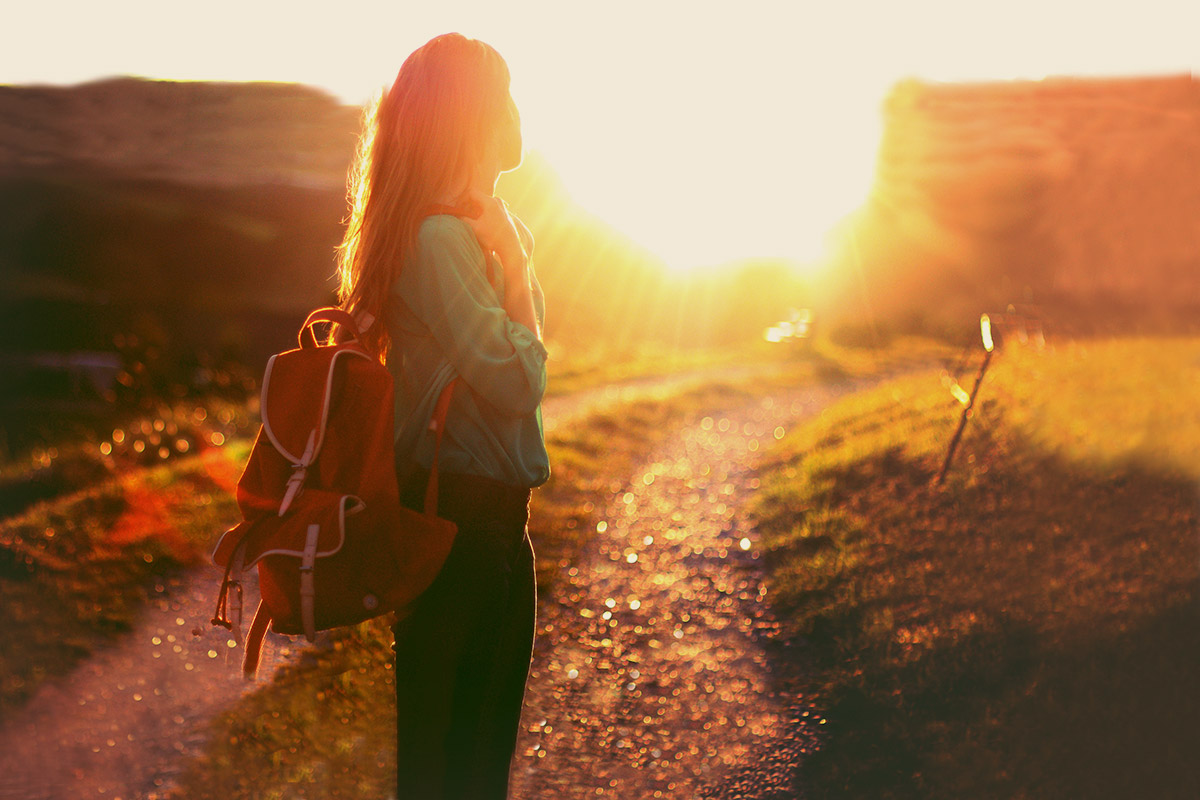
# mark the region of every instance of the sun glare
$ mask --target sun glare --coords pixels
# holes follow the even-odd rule
[[[909,76],[955,80],[1062,74],[1120,74],[1188,68],[1195,63],[1191,37],[1198,14],[1168,0],[1148,0],[1138,17],[1097,9],[1081,18],[1072,4],[1031,0],[985,9],[951,0],[922,0],[909,4],[804,4],[759,0],[721,8],[665,1],[612,0],[602,10],[582,12],[576,4],[531,0],[517,5],[456,2],[413,7],[359,0],[333,15],[279,14],[275,4],[218,2],[204,14],[145,0],[123,0],[121,14],[83,4],[51,48],[34,36],[14,37],[0,52],[0,81],[77,81],[106,75],[135,74],[168,79],[298,81],[324,87],[349,102],[361,102],[392,77],[405,55],[433,35],[455,29],[494,44],[510,64],[530,148],[543,153],[577,202],[680,270],[747,258],[785,258],[804,266],[821,260],[829,230],[866,200],[880,131],[879,104],[892,84]],[[52,4],[23,3],[13,9],[12,31],[58,31]],[[1153,26],[1137,36],[1130,25]],[[186,28],[187,36],[164,35]]]
[[[621,58],[599,51],[592,60],[572,53],[576,67],[569,75],[555,76],[519,51],[513,59],[514,95],[522,108],[528,146],[542,153],[559,174],[574,200],[659,256],[671,270],[681,271],[758,258],[789,260],[802,270],[819,264],[826,252],[826,238],[837,223],[864,203],[871,184],[881,128],[880,106],[891,82],[871,69],[848,68],[832,74],[821,67],[819,51],[797,50],[789,34],[765,25],[755,36],[731,35],[714,52],[710,33],[671,40],[668,50],[660,40]]]
[[[617,139],[607,130],[597,131],[587,143],[557,137],[551,124],[543,131],[540,118],[530,125],[530,146],[538,149],[556,169],[574,200],[659,256],[674,272],[712,266],[744,258],[776,258],[794,262],[799,269],[814,268],[826,255],[826,238],[835,225],[864,202],[870,189],[879,132],[878,98],[864,97],[861,104],[863,112],[848,135],[840,124],[834,132],[820,125],[806,126],[799,121],[783,128],[753,116],[727,122],[723,130],[710,132],[703,140],[682,138],[647,146],[645,142]],[[714,151],[713,141],[724,143]]]

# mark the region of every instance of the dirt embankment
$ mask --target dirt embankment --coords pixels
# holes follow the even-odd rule
[[[898,84],[884,104],[885,127],[872,199],[853,224],[857,242],[841,256],[853,281],[842,290],[853,298],[866,292],[876,314],[939,313],[928,306],[929,297],[937,297],[950,314],[1000,309],[1011,302],[1049,305],[1058,316],[1124,318],[1145,325],[1148,319],[1181,319],[1200,308],[1200,223],[1200,79],[1186,76],[1099,80],[1063,79],[967,85],[931,85],[913,81]]]
[[[295,84],[171,82],[118,78],[71,87],[0,87],[0,170],[11,173],[50,168],[96,171],[130,177],[172,180],[181,183],[240,185],[251,183],[289,184],[341,190],[359,129],[360,108],[344,106],[318,90]]]

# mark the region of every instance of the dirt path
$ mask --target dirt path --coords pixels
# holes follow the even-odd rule
[[[203,746],[207,721],[255,686],[240,678],[241,650],[228,647],[229,637],[207,625],[221,577],[214,569],[180,575],[165,584],[158,600],[145,610],[135,629],[115,644],[99,650],[65,679],[45,683],[28,703],[0,728],[0,794],[2,800],[133,800],[158,798],[189,755],[198,754]],[[269,679],[277,667],[300,652],[288,638],[271,636],[259,680]],[[197,625],[206,631],[201,637],[192,634]],[[258,596],[255,589],[248,587],[247,598]]]
[[[774,672],[763,646],[778,626],[766,608],[755,537],[738,511],[757,486],[754,467],[765,444],[797,421],[816,412],[841,392],[835,388],[781,393],[691,427],[650,458],[609,500],[591,548],[572,572],[563,596],[540,599],[539,632],[512,792],[517,798],[642,798],[791,800],[802,793],[793,783],[794,768],[816,740],[823,722],[805,699],[786,689],[787,677]]]
[[[242,680],[239,667],[241,650],[231,648],[229,636],[208,624],[220,579],[214,568],[185,573],[167,582],[131,632],[114,644],[101,649],[64,679],[46,682],[22,709],[11,714],[0,728],[0,800],[72,800],[89,798],[153,800],[162,795],[183,763],[201,752],[209,720],[255,686]],[[734,367],[712,372],[696,372],[605,387],[549,399],[544,409],[549,430],[607,405],[638,397],[662,394],[705,379],[747,377],[755,367]],[[258,680],[267,681],[280,665],[303,654],[303,641],[270,634]],[[247,620],[258,594],[251,582],[246,591]]]
[[[753,363],[714,368],[690,370],[667,376],[649,376],[583,390],[566,395],[553,396],[543,402],[544,425],[549,435],[559,426],[609,406],[637,399],[662,397],[697,384],[719,380],[734,382],[747,380],[771,372],[775,367],[769,364]]]

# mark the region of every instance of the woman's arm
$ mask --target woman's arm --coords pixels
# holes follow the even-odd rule
[[[507,307],[502,307],[485,276],[483,249],[471,229],[461,220],[449,217],[435,217],[425,221],[420,230],[414,259],[404,267],[394,289],[403,303],[425,324],[454,369],[474,391],[503,413],[518,416],[533,412],[541,401],[546,381],[546,350],[537,336],[536,318],[517,320]],[[525,304],[532,308],[526,267]],[[517,298],[522,292],[509,286],[506,294]],[[505,306],[519,307],[511,298]],[[511,279],[506,269],[506,283]]]

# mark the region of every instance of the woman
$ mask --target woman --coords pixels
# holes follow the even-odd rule
[[[459,525],[455,544],[438,578],[394,630],[398,726],[398,798],[505,799],[534,637],[535,592],[533,554],[526,528],[530,490],[550,476],[539,407],[546,383],[546,352],[541,342],[542,294],[530,267],[533,237],[492,193],[499,173],[518,167],[523,152],[518,114],[509,92],[509,70],[490,46],[454,33],[434,38],[409,56],[368,120],[356,168],[353,209],[340,254],[341,304],[368,325],[365,340],[387,361],[396,385],[396,461],[404,503],[419,509],[434,454],[434,438],[428,426],[437,398],[456,377],[439,457],[439,513]]]

